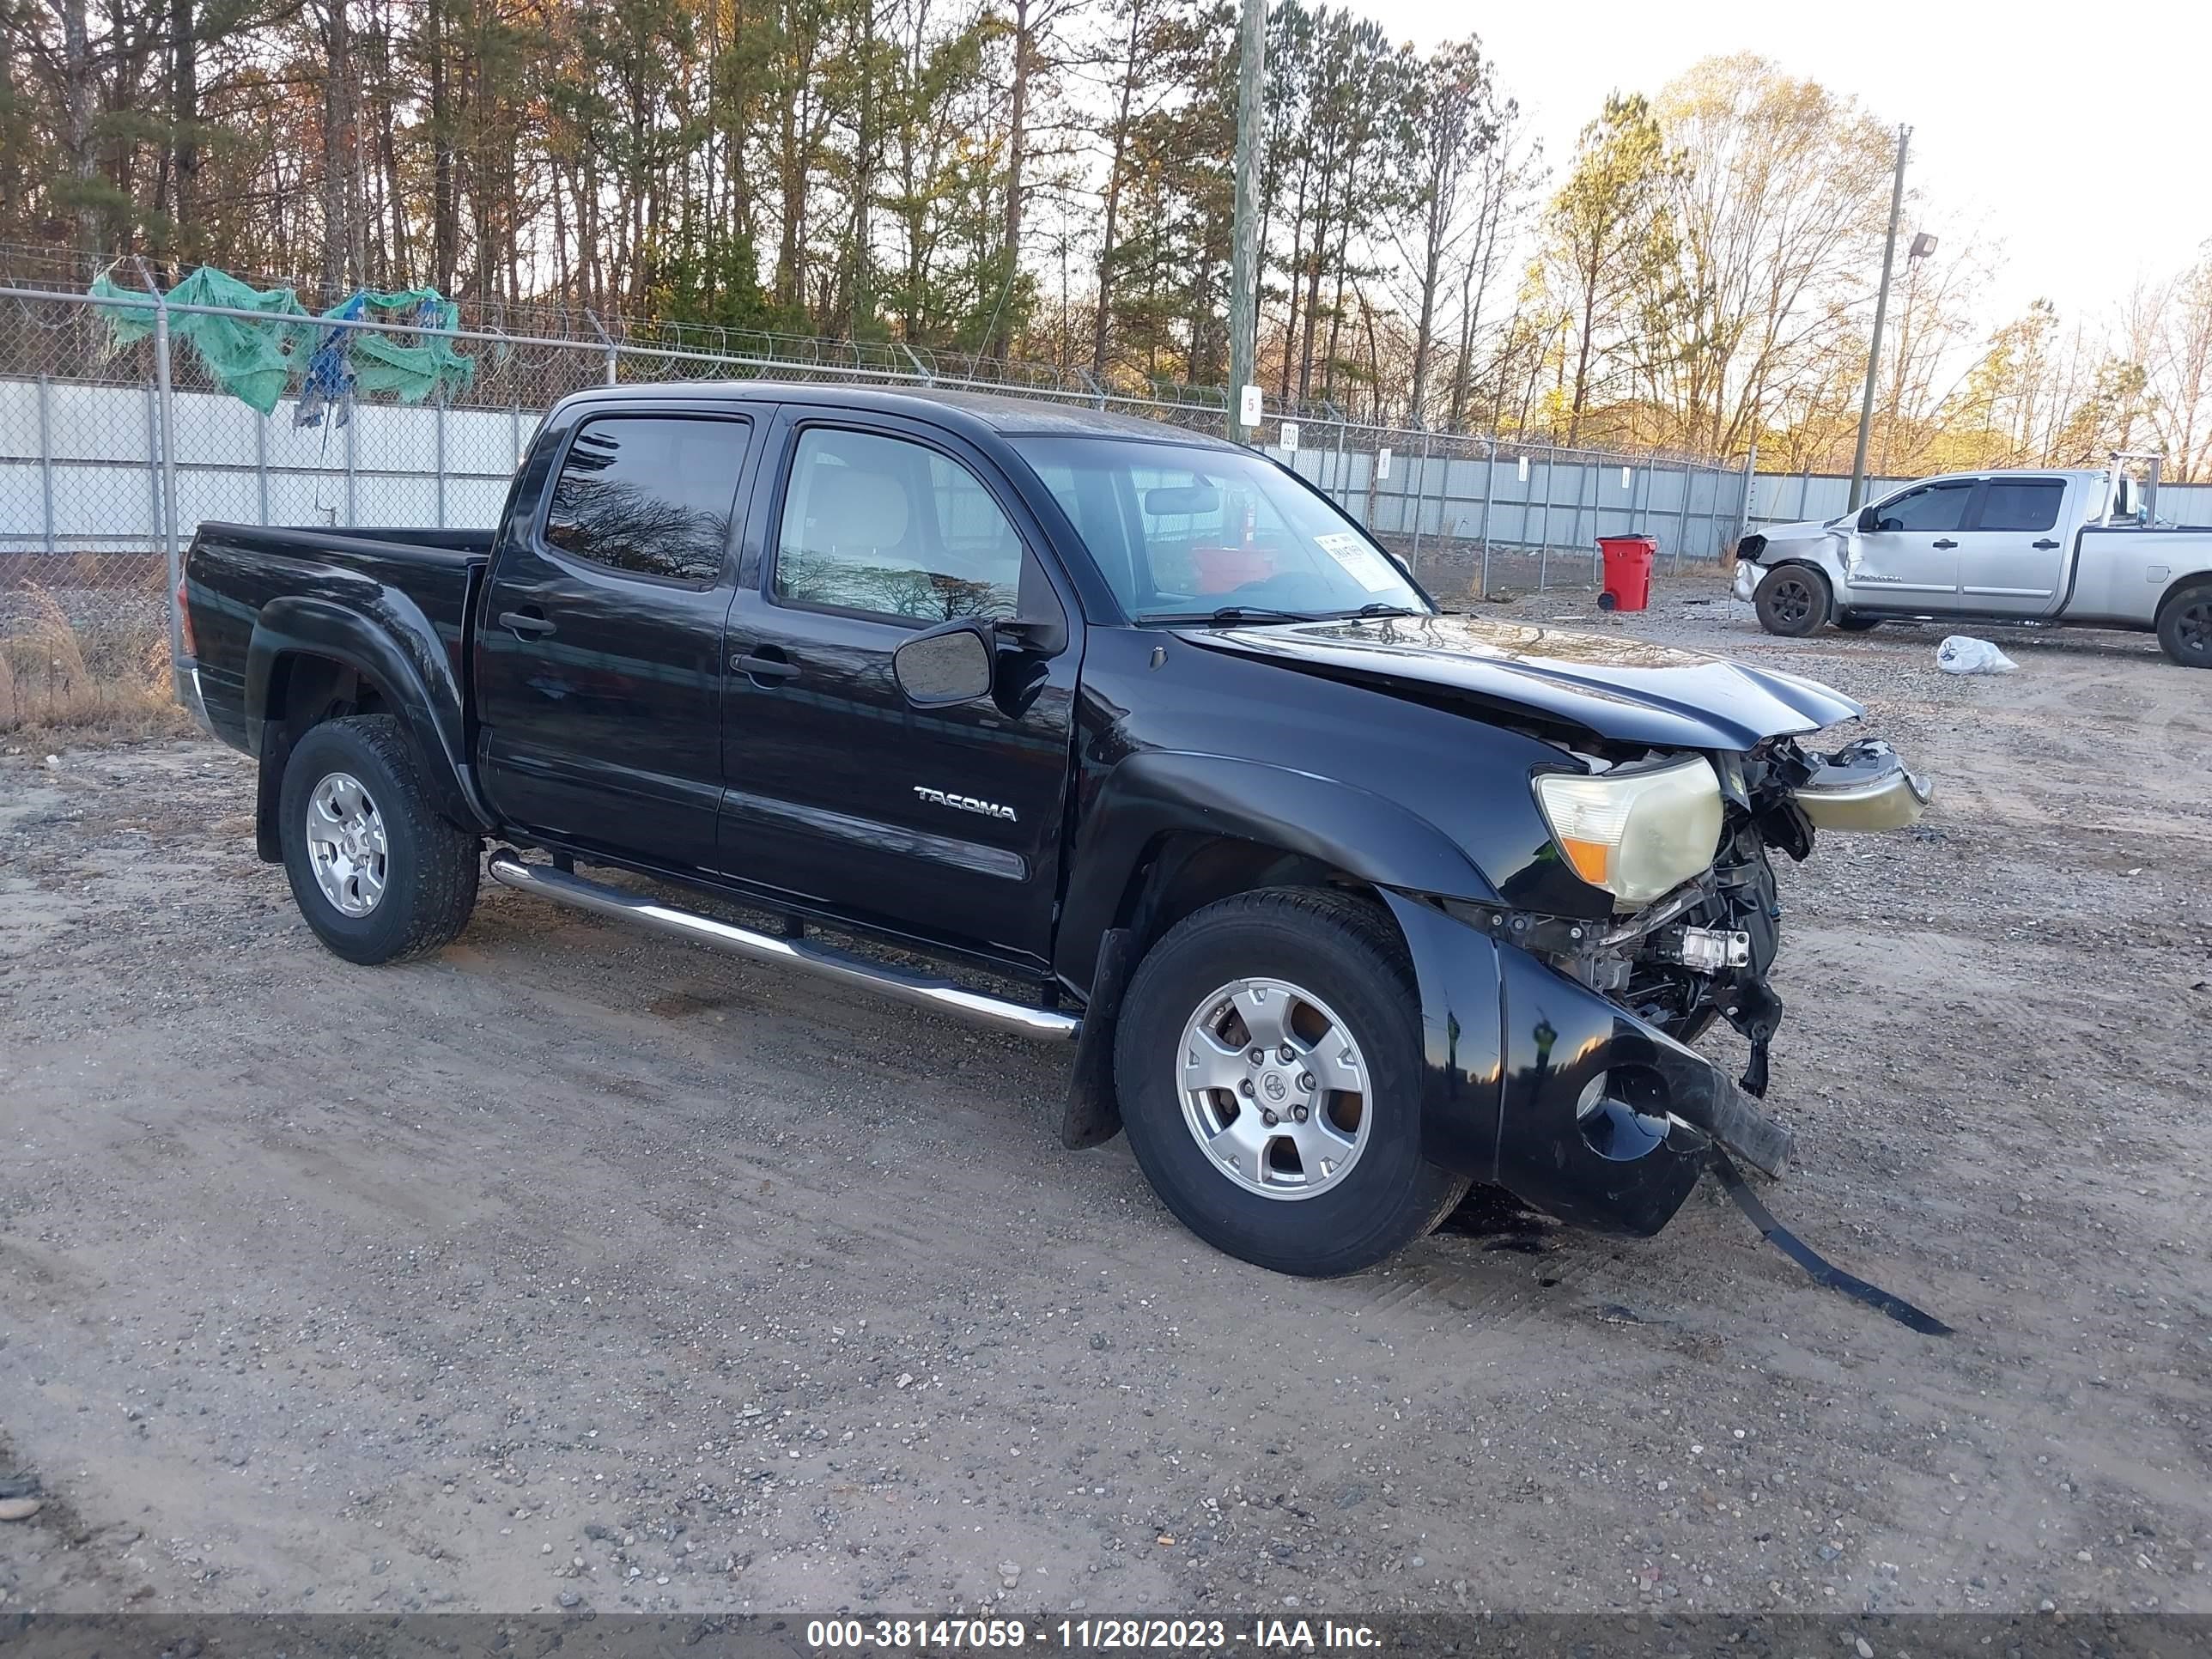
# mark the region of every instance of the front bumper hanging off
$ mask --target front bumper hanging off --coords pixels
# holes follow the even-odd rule
[[[1430,904],[1402,894],[1385,893],[1413,957],[1424,1024],[1423,1148],[1431,1161],[1505,1189],[1562,1219],[1601,1231],[1645,1236],[1657,1232],[1682,1205],[1708,1164],[1716,1142],[1769,1174],[1780,1174],[1790,1151],[1790,1132],[1753,1107],[1734,1081],[1711,1061],[1525,951],[1492,939]]]

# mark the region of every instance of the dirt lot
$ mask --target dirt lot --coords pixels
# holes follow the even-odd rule
[[[2212,1002],[2212,684],[2118,636],[2002,637],[2018,674],[1965,682],[1934,672],[1935,629],[1768,641],[1711,580],[1668,583],[1650,616],[1604,622],[1832,679],[1939,781],[1939,803],[1916,833],[1827,843],[1791,870],[1773,1103],[1798,1129],[1801,1166],[1768,1197],[1817,1247],[1956,1324],[1953,1339],[1923,1338],[1809,1282],[1709,1190],[1659,1240],[1623,1244],[1480,1207],[1385,1270],[1324,1285],[1276,1279],[1198,1247],[1152,1199],[1123,1145],[1070,1155],[1054,1139],[1065,1060],[491,891],[462,942],[423,966],[356,970],[319,949],[251,843],[247,763],[196,740],[0,760],[0,1474],[38,1480],[45,1509],[0,1528],[0,1585],[15,1609],[653,1608],[1115,1611],[1686,1608],[2212,1610],[2212,1283],[2204,1232],[2212,1162],[2204,1054]],[[1501,614],[1587,612],[1587,595],[1555,592]]]

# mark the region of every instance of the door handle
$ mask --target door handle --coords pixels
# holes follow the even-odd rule
[[[540,615],[526,611],[508,611],[499,614],[497,620],[499,624],[521,637],[547,635],[556,631],[556,624]]]
[[[780,654],[770,655],[757,653],[736,656],[730,660],[732,667],[748,675],[757,683],[779,681],[793,678],[800,672],[799,666]]]
[[[2030,544],[2034,550],[2052,550],[2057,549],[2061,544],[2057,540],[2045,538]]]
[[[1932,544],[1934,548],[1939,550],[1948,550],[1956,548],[1958,544],[1954,539],[1936,539]]]

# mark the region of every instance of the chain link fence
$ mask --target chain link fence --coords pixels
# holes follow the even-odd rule
[[[266,417],[230,393],[173,325],[190,315],[269,321],[259,314],[167,304],[151,280],[125,304],[58,289],[0,285],[0,726],[149,707],[167,699],[178,562],[200,522],[483,530],[496,524],[514,468],[541,415],[562,397],[593,385],[757,378],[989,392],[1125,412],[1192,430],[1223,431],[1226,402],[1218,388],[1109,386],[1085,371],[911,349],[897,344],[839,343],[678,325],[619,324],[539,313],[467,317],[452,331],[366,320],[345,327],[415,339],[434,332],[471,361],[470,383],[415,403],[359,397],[324,406],[288,394]],[[1260,432],[1268,451],[1314,482],[1406,561],[1448,603],[1510,589],[1594,582],[1598,536],[1648,533],[1670,564],[1719,558],[1742,530],[1747,471],[1687,458],[1623,454],[1365,426],[1322,403],[1273,410]],[[110,323],[124,309],[153,324],[143,337],[118,346]]]
[[[1559,585],[1598,585],[1601,538],[1649,535],[1672,571],[1685,562],[1721,559],[1740,536],[1747,470],[1682,458],[1637,455],[1500,439],[1308,421],[1298,423],[1298,448],[1271,445],[1268,452],[1315,483],[1408,563],[1432,591],[1450,600]]]

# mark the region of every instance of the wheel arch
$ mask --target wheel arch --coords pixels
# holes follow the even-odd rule
[[[1499,902],[1497,892],[1465,851],[1433,825],[1390,800],[1315,775],[1241,759],[1158,751],[1124,761],[1108,781],[1078,837],[1076,872],[1059,936],[1056,966],[1064,981],[1086,996],[1086,1012],[1061,1133],[1066,1146],[1091,1146],[1111,1138],[1121,1124],[1109,1064],[1122,992],[1148,948],[1185,915],[1240,892],[1284,886],[1334,887],[1371,900],[1407,951],[1419,990],[1424,1031],[1423,1144],[1432,1162],[1474,1176],[1495,1168],[1498,1030],[1496,945],[1445,916],[1429,897]]]
[[[1839,573],[1830,568],[1818,558],[1803,553],[1791,553],[1759,564],[1762,582],[1767,575],[1791,568],[1802,568],[1820,575],[1827,588],[1832,605],[1841,585]]]
[[[2170,659],[2185,666],[2203,666],[2186,660],[2170,641],[2166,628],[2168,607],[2188,593],[2199,589],[2212,593],[2212,568],[2200,568],[2174,578],[2161,593],[2152,612],[2152,629]]]
[[[1433,824],[1392,800],[1335,780],[1272,763],[1183,751],[1156,751],[1125,759],[1101,785],[1076,837],[1071,885],[1055,943],[1055,969],[1072,989],[1088,993],[1102,937],[1111,928],[1129,928],[1146,945],[1189,911],[1238,891],[1269,885],[1333,885],[1374,890],[1393,888],[1495,902],[1496,890],[1463,848]]]
[[[1756,567],[1761,573],[1753,589],[1753,604],[1758,607],[1761,625],[1770,632],[1779,632],[1765,624],[1765,609],[1760,599],[1766,585],[1778,574],[1800,569],[1817,578],[1826,599],[1822,616],[1805,631],[1816,632],[1819,627],[1832,622],[1845,609],[1839,575],[1815,557],[1792,552]]]
[[[2172,579],[2162,591],[2152,611],[2154,625],[2160,619],[2167,605],[2186,591],[2200,586],[2212,588],[2212,567],[2204,567],[2186,572]]]
[[[1115,914],[1115,925],[1129,928],[1139,953],[1183,918],[1206,905],[1242,892],[1280,886],[1338,887],[1373,895],[1373,887],[1328,860],[1262,840],[1215,831],[1183,829],[1161,831],[1129,876]]]
[[[245,700],[249,745],[258,759],[256,852],[267,862],[281,859],[275,817],[284,765],[302,732],[336,712],[384,712],[393,716],[416,759],[418,771],[439,811],[459,827],[478,832],[493,828],[493,820],[475,793],[466,763],[465,714],[460,684],[434,626],[414,606],[387,594],[382,611],[374,617],[326,599],[295,595],[271,600],[257,618],[247,651]]]

